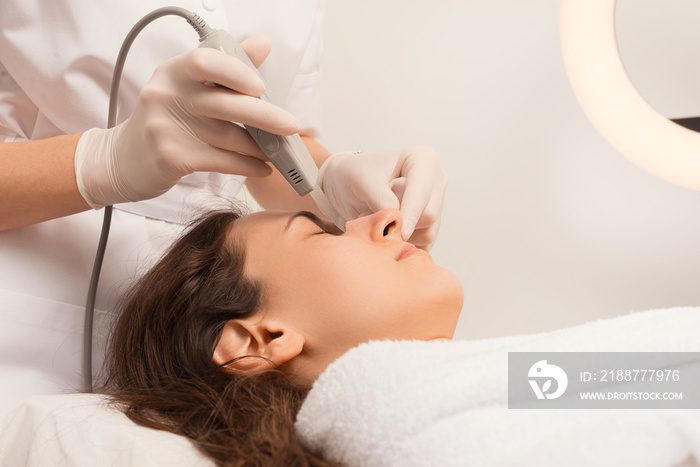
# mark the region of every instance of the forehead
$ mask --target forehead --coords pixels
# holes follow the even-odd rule
[[[241,217],[233,222],[227,236],[227,241],[243,246],[245,253],[245,269],[247,274],[258,275],[270,266],[271,260],[275,256],[273,252],[277,250],[276,245],[280,244],[283,239],[284,230],[291,213],[283,211],[262,211]]]
[[[246,250],[256,249],[256,245],[264,244],[268,246],[273,245],[281,241],[287,224],[292,213],[287,211],[261,211],[240,218],[233,222],[228,236],[230,241],[240,242],[245,246]]]
[[[261,211],[241,217],[237,221],[233,223],[232,229],[232,233],[237,234],[246,235],[252,231],[274,231],[279,230],[278,233],[282,233],[291,214],[293,214],[287,211]]]

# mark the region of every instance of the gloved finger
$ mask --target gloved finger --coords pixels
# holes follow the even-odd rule
[[[416,224],[416,229],[423,229],[428,227],[434,223],[440,221],[444,205],[445,195],[449,178],[447,173],[443,168],[438,168],[434,181],[432,195],[420,218]]]
[[[370,195],[364,200],[369,210],[366,214],[374,213],[387,208],[399,209],[400,205],[399,199],[389,186],[385,186],[372,190]],[[367,195],[359,193],[355,194],[361,199]]]
[[[409,241],[418,247],[429,251],[436,240],[441,222],[441,217],[444,205],[444,195],[446,188],[446,172],[445,177],[444,187],[441,191],[435,192],[433,196],[423,212]]]
[[[403,197],[406,185],[406,177],[400,177],[396,178],[390,182],[390,188],[399,200],[400,202]]]
[[[247,39],[240,44],[256,68],[259,68],[268,56],[272,46],[273,41],[271,36],[263,34],[264,35],[257,35]]]
[[[431,199],[422,212],[414,228],[416,230],[425,229],[437,222],[439,222],[442,210],[443,197],[438,193],[433,193]]]
[[[197,138],[207,144],[226,151],[241,153],[254,157],[264,162],[269,160],[254,140],[245,129],[234,123],[220,120],[210,119],[204,119],[202,124],[197,126],[196,133]]]
[[[289,135],[300,132],[303,125],[294,115],[278,106],[254,97],[243,95],[234,91],[221,88],[207,88],[198,90],[190,99],[193,111],[200,115],[226,121],[232,121],[251,126],[280,135]]]
[[[426,228],[416,229],[407,241],[426,251],[430,251],[437,237],[441,222],[439,218],[438,220]]]
[[[402,168],[402,175],[406,176],[405,186],[400,209],[403,217],[402,238],[405,240],[410,237],[432,196],[435,167],[435,163],[418,158],[408,158],[404,164],[404,168]]]
[[[247,65],[240,60],[213,48],[198,48],[173,59],[172,67],[168,61],[166,66],[155,70],[159,75],[154,74],[160,81],[162,72],[176,74],[181,73],[184,78],[192,82],[207,84],[215,83],[220,86],[245,94],[253,96],[260,96],[264,91],[264,84],[258,75]]]
[[[196,171],[216,172],[220,173],[240,175],[252,177],[264,177],[272,174],[272,168],[266,163],[252,157],[219,149],[212,146],[202,145],[195,154],[191,155],[184,169],[189,173]]]
[[[442,197],[435,196],[431,196],[430,201],[422,213],[413,231],[406,240],[418,247],[428,251],[436,239],[437,232],[440,222],[440,215],[442,211]],[[406,180],[404,176],[393,180],[391,184],[392,190],[400,200],[402,200],[406,185]]]

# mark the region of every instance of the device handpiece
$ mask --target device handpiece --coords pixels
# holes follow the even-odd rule
[[[322,191],[317,185],[319,171],[312,157],[308,151],[299,134],[284,136],[274,134],[248,125],[243,125],[268,158],[294,190],[301,196],[310,193],[320,210],[340,228],[345,231],[345,222]],[[213,48],[236,57],[245,63],[263,79],[259,72],[235,38],[225,30],[212,30],[200,40],[200,47]],[[270,93],[267,83],[263,80],[265,91],[259,98],[267,102],[277,105]]]

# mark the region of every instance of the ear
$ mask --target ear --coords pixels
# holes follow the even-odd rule
[[[214,349],[213,360],[217,365],[223,365],[237,358],[247,356],[253,356],[253,358],[242,358],[225,366],[232,369],[243,371],[253,371],[268,370],[272,368],[270,362],[277,367],[292,360],[302,352],[305,342],[303,336],[293,329],[286,329],[281,326],[273,326],[264,320],[260,322],[259,318],[253,322],[246,320],[230,320],[224,326],[221,336]]]

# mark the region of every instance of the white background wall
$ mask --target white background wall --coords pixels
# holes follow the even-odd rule
[[[435,147],[451,177],[439,240],[432,252],[436,262],[457,273],[465,288],[465,303],[457,333],[458,338],[475,338],[544,331],[638,310],[700,304],[700,194],[666,183],[642,171],[614,151],[596,132],[579,107],[567,81],[559,45],[559,2],[555,0],[356,0],[328,2],[322,82],[323,133],[321,141],[331,152],[349,149],[382,150],[423,143]],[[668,117],[700,116],[700,3],[692,0],[619,0],[617,22],[621,54],[631,77],[651,105]]]

